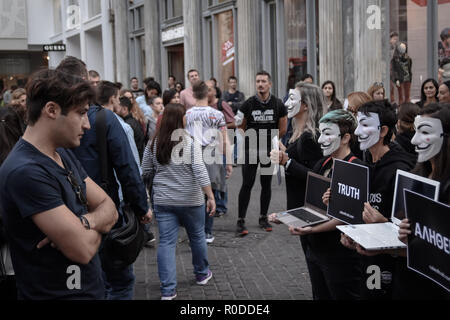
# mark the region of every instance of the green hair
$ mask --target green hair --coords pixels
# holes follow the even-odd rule
[[[357,121],[353,115],[353,114],[348,111],[342,109],[338,109],[330,112],[325,115],[320,119],[320,123],[334,123],[338,125],[340,129],[342,135],[348,134],[353,135],[357,127]]]

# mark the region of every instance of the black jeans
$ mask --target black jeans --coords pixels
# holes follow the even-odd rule
[[[5,276],[4,278],[0,278],[0,300],[13,301],[19,300],[18,299],[17,295],[16,280],[15,276]]]
[[[253,187],[256,179],[258,164],[244,164],[242,167],[243,183],[239,194],[238,213],[240,219],[245,219],[248,207],[250,201],[251,193]],[[268,211],[271,199],[271,193],[272,175],[267,175],[261,174],[260,181],[262,189],[260,199],[260,216],[267,216]],[[260,164],[262,168],[270,168],[271,164],[270,163],[267,165]],[[269,169],[265,169],[266,172]]]
[[[326,253],[314,252],[308,245],[305,254],[306,259],[311,281],[314,300],[358,300],[362,299],[362,282],[363,278],[362,261],[355,253],[344,254],[340,255],[336,253]]]

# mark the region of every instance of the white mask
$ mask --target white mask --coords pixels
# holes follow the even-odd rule
[[[301,95],[299,91],[295,89],[291,89],[289,92],[289,98],[286,102],[285,105],[288,109],[288,118],[291,119],[295,117],[300,111],[301,107]]]
[[[320,126],[319,126],[321,134],[318,142],[321,146],[323,153],[325,157],[329,156],[339,149],[341,142],[341,136],[340,129],[338,125],[334,123],[320,123]]]
[[[367,150],[379,142],[380,138],[381,130],[379,115],[376,113],[369,113],[368,117],[365,113],[358,112],[357,118],[358,122],[358,126],[355,132],[356,137],[357,136],[360,143],[360,150]]]
[[[416,116],[415,123],[416,133],[412,139],[411,143],[416,146],[416,151],[418,154],[418,162],[422,163],[430,160],[437,155],[438,155],[442,148],[444,140],[444,133],[442,123],[440,119],[428,117]]]
[[[245,116],[242,111],[238,110],[238,112],[235,117],[235,125],[237,126],[241,126],[243,122]]]

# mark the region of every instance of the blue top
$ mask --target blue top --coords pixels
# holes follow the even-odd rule
[[[148,119],[152,118],[153,114],[153,111],[150,106],[148,106],[145,98],[145,94],[144,96],[139,96],[137,99],[136,97],[136,101],[143,112],[146,118]]]
[[[12,260],[16,276],[19,299],[29,299],[33,300],[52,299],[104,299],[104,288],[100,260],[97,253],[87,265],[80,265],[66,258],[62,252],[48,245],[40,249],[35,246],[47,236],[35,225],[31,218],[33,215],[45,212],[65,205],[70,210],[78,217],[87,213],[87,209],[78,199],[68,179],[70,170],[81,187],[83,192],[86,196],[86,186],[85,181],[87,175],[71,151],[62,149],[57,150],[65,165],[65,169],[24,140],[20,139],[0,169],[0,211],[4,220],[6,232],[10,247]],[[81,274],[80,289],[69,289],[67,283],[73,282],[68,278],[73,274],[72,267],[77,265]]]
[[[108,159],[109,167],[114,170],[121,185],[124,198],[124,201],[130,205],[136,215],[143,216],[148,212],[147,196],[144,184],[129,144],[128,139],[119,121],[113,112],[106,110],[107,141]],[[91,106],[88,113],[91,129],[86,132],[82,138],[80,147],[73,150],[74,153],[83,166],[90,178],[101,186],[101,176],[99,155],[97,149],[96,125],[95,125],[97,112],[101,110],[101,106]],[[116,179],[110,179],[109,191],[107,192],[114,202],[117,208],[120,208],[120,203],[118,191],[119,187]]]

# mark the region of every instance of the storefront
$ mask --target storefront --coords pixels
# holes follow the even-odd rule
[[[144,30],[146,40],[152,41],[152,46],[158,45],[158,54],[144,55],[153,61],[129,60],[133,64],[161,66],[160,74],[155,77],[166,87],[168,75],[173,75],[186,85],[186,71],[192,68],[198,69],[203,79],[216,78],[222,89],[226,89],[227,79],[233,75],[238,77],[241,89],[247,96],[254,93],[254,76],[261,68],[269,71],[273,78],[273,93],[281,97],[285,95],[290,84],[295,83],[306,73],[312,74],[317,85],[332,79],[336,84],[340,99],[353,91],[366,91],[375,82],[384,82],[389,93],[391,56],[390,33],[395,31],[399,33],[399,41],[407,43],[409,55],[413,61],[412,70],[411,98],[418,99],[422,81],[429,77],[438,78],[439,52],[446,52],[447,44],[439,45],[441,32],[450,26],[450,0],[260,0],[161,0],[157,3],[149,0],[133,1],[144,4],[147,15],[157,10],[159,35],[146,36],[154,30],[149,27]],[[133,75],[139,75],[135,67],[131,66]]]

